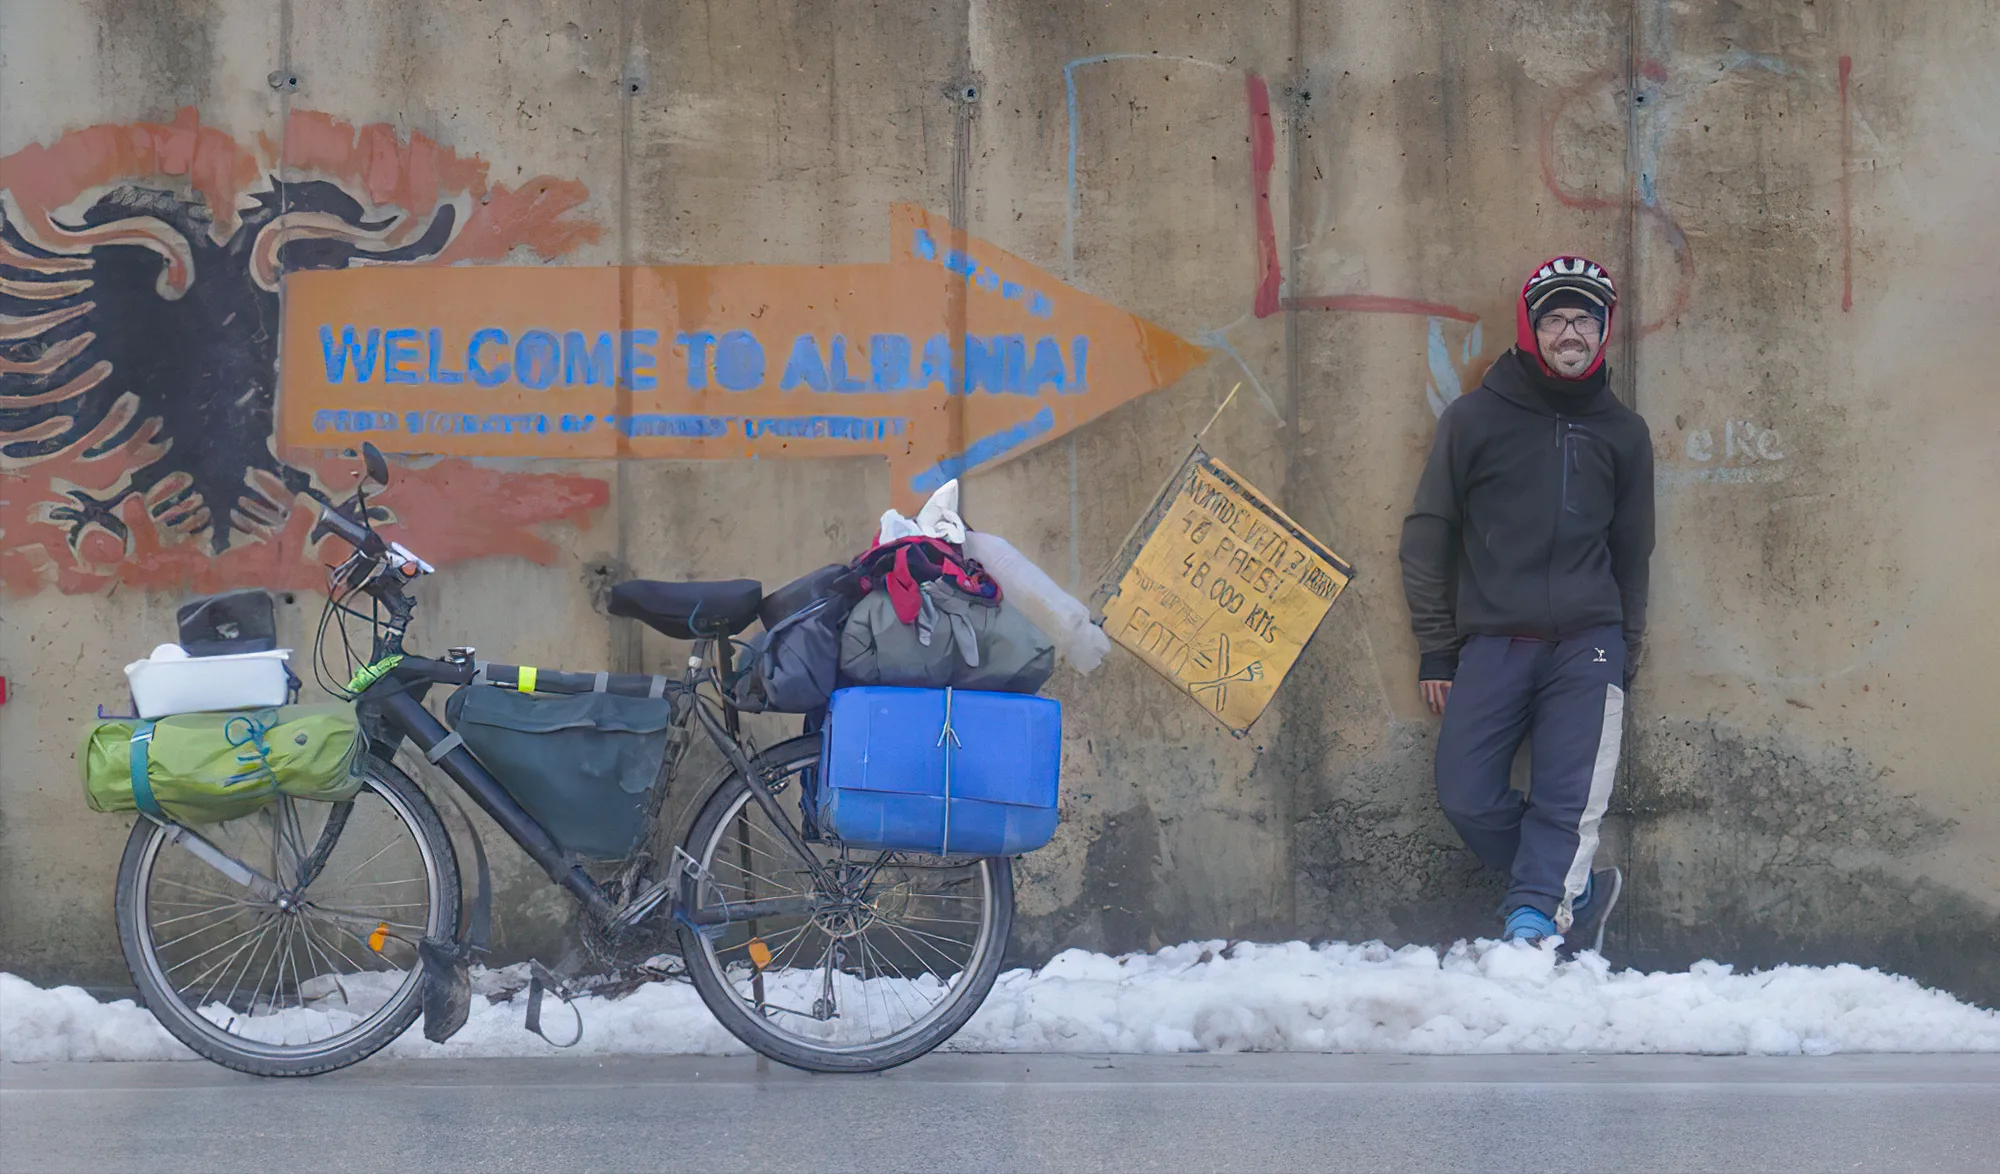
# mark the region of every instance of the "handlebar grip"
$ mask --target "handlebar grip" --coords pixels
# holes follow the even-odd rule
[[[310,533],[310,540],[316,542],[328,536],[339,537],[358,550],[368,551],[372,532],[365,527],[354,522],[339,511],[338,507],[328,506],[323,508],[318,522]]]

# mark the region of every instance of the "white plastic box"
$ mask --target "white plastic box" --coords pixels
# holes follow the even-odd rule
[[[139,717],[149,719],[190,712],[248,709],[282,705],[288,695],[287,649],[191,658],[176,644],[159,645],[148,658],[126,665],[125,671]]]

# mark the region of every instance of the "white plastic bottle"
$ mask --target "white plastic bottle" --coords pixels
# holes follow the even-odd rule
[[[963,546],[968,556],[978,561],[1000,587],[1002,595],[1050,638],[1060,655],[1081,674],[1088,674],[1100,664],[1110,647],[1109,637],[1091,621],[1088,607],[1060,587],[1055,581],[1005,539],[988,532],[968,530]]]

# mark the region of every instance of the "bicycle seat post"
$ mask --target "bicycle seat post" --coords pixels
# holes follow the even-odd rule
[[[725,637],[715,641],[714,657],[718,677],[725,686],[723,698],[725,728],[732,738],[740,737],[740,714],[730,701],[727,685],[733,672],[732,648],[730,640]]]

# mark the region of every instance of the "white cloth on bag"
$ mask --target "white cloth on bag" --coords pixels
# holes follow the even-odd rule
[[[928,536],[959,544],[965,542],[966,528],[957,510],[959,501],[959,482],[954,478],[936,490],[914,520],[893,509],[883,513],[878,531],[877,545],[917,536]]]

